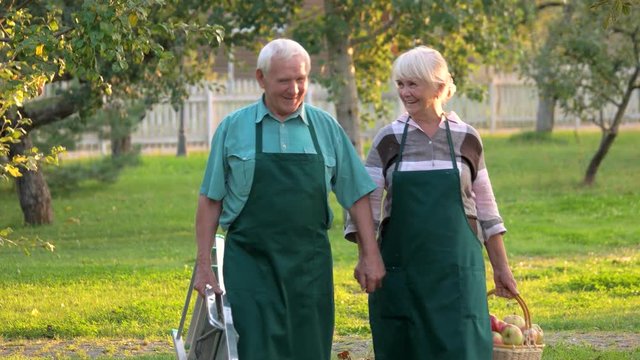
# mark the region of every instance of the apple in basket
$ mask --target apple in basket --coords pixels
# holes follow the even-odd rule
[[[495,316],[491,314],[490,313],[490,318],[491,330],[496,332],[501,333],[507,323],[499,319]]]
[[[530,345],[537,344],[538,342],[539,333],[537,329],[531,328],[530,329],[526,329],[522,331],[524,339],[524,344]]]
[[[504,345],[522,345],[524,340],[523,334],[519,327],[513,324],[507,324],[501,333],[503,340]]]
[[[525,319],[521,316],[520,315],[512,314],[513,315],[508,315],[504,317],[503,321],[509,324],[512,324],[523,330],[525,329],[526,325]]]
[[[493,340],[493,344],[495,345],[499,345],[503,344],[503,341],[502,336],[499,332],[493,331],[492,332]]]
[[[544,333],[541,327],[537,324],[532,324],[532,329],[534,329],[538,332],[536,340],[536,344],[543,344],[544,342]]]

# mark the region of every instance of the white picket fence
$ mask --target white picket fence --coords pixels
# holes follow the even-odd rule
[[[494,131],[502,129],[534,129],[537,101],[537,92],[534,86],[518,80],[495,78],[489,86],[488,96],[484,101],[480,102],[456,95],[445,107],[456,112],[466,122],[481,130]],[[190,96],[184,106],[185,135],[189,149],[207,149],[217,126],[226,115],[259,99],[262,91],[254,79],[237,79],[222,84],[221,91],[211,90],[209,86],[195,86],[189,89]],[[179,114],[168,104],[156,104],[148,113],[133,135],[132,140],[134,144],[140,144],[145,152],[159,152],[174,151],[177,145],[179,122]],[[324,109],[330,113],[335,114],[334,105],[328,101],[327,91],[316,84],[311,84],[307,94],[307,102]],[[373,124],[365,124],[363,137],[371,137],[379,127],[389,122],[403,111],[402,105],[393,92],[384,96],[391,100],[393,105],[392,115],[387,119],[380,119]],[[108,153],[109,140],[102,140],[91,134],[86,134],[77,148],[84,152]],[[640,123],[640,91],[636,91],[626,112],[625,123]],[[581,127],[580,119],[564,115],[561,110],[556,109],[556,126],[568,127]],[[607,117],[613,116],[614,109],[608,108],[604,112]],[[365,106],[362,111],[367,111]]]

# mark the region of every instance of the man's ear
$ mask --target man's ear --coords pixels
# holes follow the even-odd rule
[[[260,69],[256,69],[256,71],[255,75],[258,82],[261,88],[265,88],[264,84],[265,76],[262,70]]]

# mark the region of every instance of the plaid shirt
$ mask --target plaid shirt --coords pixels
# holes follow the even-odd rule
[[[376,228],[380,231],[380,224],[385,224],[390,215],[392,203],[392,175],[399,152],[404,126],[408,120],[409,126],[402,159],[397,170],[406,171],[449,169],[453,168],[446,133],[446,127],[443,121],[431,140],[410,117],[405,113],[377,133],[366,161],[366,169],[378,187],[369,195]],[[477,130],[462,121],[453,111],[446,115],[449,122],[457,164],[461,172],[461,187],[462,199],[467,217],[478,220],[479,226],[478,236],[485,241],[493,235],[507,231],[500,216],[484,160],[482,142]],[[353,241],[357,229],[349,217],[346,222],[345,237]],[[382,207],[383,191],[387,193]]]

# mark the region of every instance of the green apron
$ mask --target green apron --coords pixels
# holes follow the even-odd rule
[[[459,171],[457,167],[448,121],[445,121],[453,169],[422,171],[398,171],[398,165],[401,161],[407,135],[408,121],[405,126],[400,147],[400,154],[393,173],[392,191],[393,200],[390,218],[381,233],[381,252],[386,268],[386,276],[383,281],[383,287],[369,296],[370,319],[376,360],[423,360],[427,359],[448,360],[490,360],[492,356],[492,340],[486,296],[485,273],[482,246],[471,229],[464,211],[461,195]]]
[[[325,164],[313,125],[309,121],[309,129],[317,154],[281,153],[264,153],[262,149],[262,121],[256,125],[256,152],[255,171],[249,197],[242,211],[230,227],[226,239],[223,269],[226,289],[239,338],[238,349],[239,359],[282,360],[326,360],[330,358],[334,320],[332,261],[330,247],[326,231],[329,219],[325,181]]]

